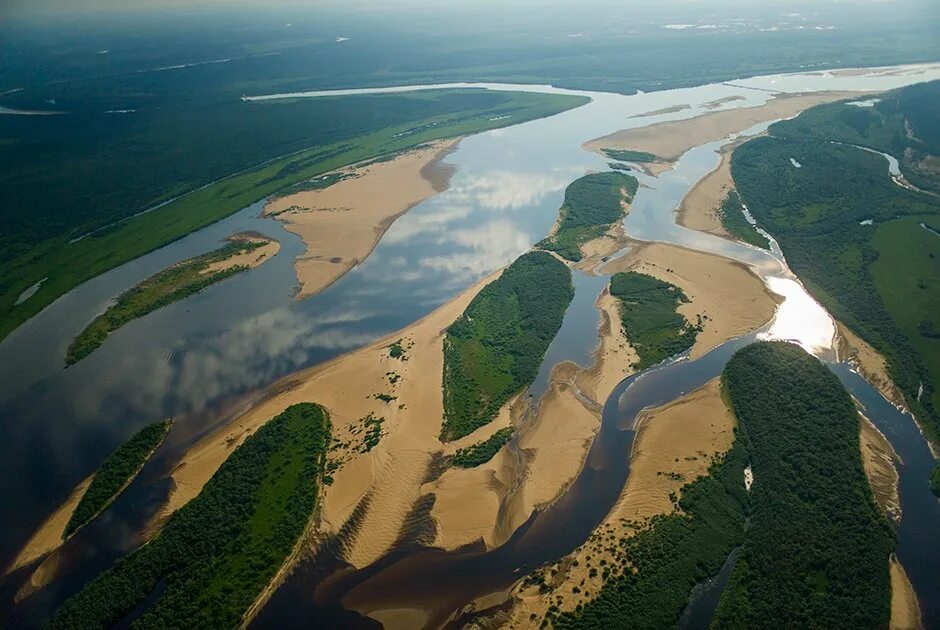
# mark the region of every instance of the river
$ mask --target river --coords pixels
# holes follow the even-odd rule
[[[41,620],[56,603],[139,541],[138,532],[166,491],[165,467],[198,437],[265,393],[263,387],[280,377],[342,353],[408,325],[528,249],[551,229],[566,184],[589,170],[605,170],[606,161],[580,148],[584,141],[621,129],[701,115],[713,101],[739,95],[722,109],[760,105],[773,95],[765,90],[883,90],[940,76],[940,68],[908,74],[863,76],[778,75],[716,85],[628,96],[591,92],[592,103],[563,114],[466,138],[446,160],[457,168],[449,190],[421,204],[394,223],[369,259],[321,294],[300,302],[291,299],[296,282],[291,262],[304,246],[274,220],[259,218],[259,204],[84,284],[58,300],[0,343],[0,413],[6,438],[0,446],[0,472],[8,481],[0,489],[6,527],[0,557],[8,561],[40,521],[122,441],[142,425],[169,416],[178,421],[165,446],[105,516],[65,546],[61,579],[28,601],[23,620]],[[259,623],[297,604],[312,607],[318,615],[344,615],[338,601],[410,601],[444,619],[476,596],[512,583],[520,569],[555,559],[580,544],[613,504],[628,474],[633,415],[645,406],[668,402],[718,374],[734,350],[752,339],[752,335],[723,345],[695,361],[681,361],[624,381],[604,407],[602,428],[581,474],[563,498],[517,531],[506,545],[490,552],[447,553],[435,550],[399,549],[366,570],[335,575],[323,583],[324,597],[315,603],[307,590],[289,586],[275,596]],[[672,211],[691,186],[717,165],[720,141],[690,150],[674,170],[644,181],[625,224],[627,234],[640,240],[659,240],[724,255],[751,265],[773,290],[787,297],[765,336],[797,340],[821,357],[832,359],[833,323],[775,255],[676,226]],[[86,360],[63,370],[64,351],[74,336],[118,294],[165,266],[213,248],[231,233],[252,229],[282,240],[282,251],[270,262],[122,328]],[[917,554],[937,559],[938,543],[926,535],[940,524],[923,497],[926,461],[914,466],[907,458],[901,470],[904,517],[898,553],[920,595],[926,620],[937,620],[938,577],[918,568]],[[575,300],[565,323],[571,336],[549,352],[549,361],[572,359],[582,364],[596,338],[597,313],[589,296]],[[901,453],[917,451],[917,431],[888,432],[882,425],[913,424],[906,415],[870,415]],[[508,88],[583,94],[545,87],[474,84],[484,89]],[[680,104],[691,105],[684,111],[639,118],[630,117]],[[849,385],[859,400],[870,398],[871,389],[862,381]],[[599,290],[603,283],[576,279],[579,293]],[[289,594],[308,595],[301,603]]]

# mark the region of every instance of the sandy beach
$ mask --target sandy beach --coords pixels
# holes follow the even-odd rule
[[[893,553],[889,561],[891,585],[891,611],[889,625],[890,630],[921,630],[923,626],[918,598],[903,567]]]
[[[685,227],[726,238],[733,238],[724,227],[718,210],[728,194],[734,187],[730,169],[731,153],[741,143],[735,142],[722,147],[719,153],[720,159],[718,167],[699,181],[683,199],[677,213],[677,223]]]
[[[858,98],[865,93],[828,91],[802,94],[780,94],[761,106],[717,111],[684,120],[664,122],[640,128],[623,130],[589,141],[583,145],[585,149],[599,152],[603,149],[635,150],[651,153],[666,161],[673,162],[691,148],[722,139],[733,133],[740,132],[760,123],[791,117],[812,106],[847,98]]]
[[[425,147],[403,153],[391,160],[346,168],[338,171],[347,177],[323,189],[299,192],[270,200],[263,214],[275,217],[284,223],[287,230],[300,236],[306,244],[306,252],[297,258],[295,266],[300,288],[297,298],[302,299],[323,290],[367,257],[394,220],[418,203],[447,188],[452,170],[440,161],[457,146],[459,139],[434,142]]]
[[[868,343],[854,333],[844,324],[837,322],[837,328],[839,335],[839,342],[838,353],[840,360],[848,359],[853,365],[861,376],[871,384],[888,400],[897,406],[904,406],[904,396],[891,379],[887,370],[887,363],[884,357]]]
[[[899,476],[896,466],[900,459],[888,440],[868,418],[859,412],[860,420],[860,443],[863,466],[875,499],[876,503],[885,515],[897,522],[902,518],[899,495]]]
[[[229,237],[228,241],[246,241],[256,243],[262,243],[260,247],[228,258],[210,265],[201,271],[201,275],[208,275],[240,266],[252,268],[261,264],[276,255],[280,249],[280,245],[278,241],[262,235],[253,233],[240,233]]]
[[[542,570],[552,588],[549,593],[540,593],[538,587],[517,586],[509,627],[523,627],[531,624],[530,614],[542,618],[549,606],[558,603],[555,593],[564,594],[561,610],[570,610],[594,596],[602,585],[602,576],[590,576],[591,569],[619,563],[619,544],[609,542],[632,534],[635,530],[632,524],[642,522],[656,515],[671,513],[675,508],[670,496],[685,484],[706,473],[715,456],[727,451],[733,440],[734,420],[721,398],[720,381],[716,379],[665,406],[646,411],[637,421],[637,431],[631,455],[631,468],[627,483],[617,503],[588,541],[572,554]]]
[[[743,264],[718,256],[662,243],[647,243],[639,246],[621,258],[613,261],[605,268],[608,273],[631,270],[651,275],[681,288],[690,301],[678,307],[677,311],[694,324],[701,315],[703,328],[691,350],[691,358],[696,358],[723,342],[755,330],[771,320],[779,299]]]

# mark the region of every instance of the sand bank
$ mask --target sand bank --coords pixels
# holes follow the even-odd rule
[[[683,199],[677,213],[677,223],[688,228],[726,238],[732,238],[723,225],[719,212],[722,203],[728,194],[734,187],[730,169],[731,153],[740,143],[732,143],[723,147],[719,152],[720,160],[718,167],[703,178],[691,189]]]
[[[585,149],[596,151],[606,148],[649,152],[667,161],[674,161],[691,148],[722,139],[733,133],[740,132],[760,123],[794,116],[803,110],[816,105],[846,98],[857,98],[861,92],[847,92],[830,91],[801,94],[781,94],[761,106],[716,111],[685,120],[664,122],[640,128],[623,130],[589,141],[583,145]]]
[[[838,356],[840,360],[848,359],[863,378],[871,384],[888,400],[897,406],[904,406],[904,398],[902,392],[893,382],[888,373],[886,359],[869,344],[840,322],[836,322],[839,336],[838,351]]]
[[[619,540],[635,531],[634,525],[660,514],[669,514],[676,508],[670,496],[685,484],[706,473],[715,456],[729,450],[733,440],[734,420],[721,398],[720,381],[716,378],[698,389],[664,406],[646,411],[637,421],[637,432],[632,450],[630,475],[620,498],[602,523],[584,545],[562,560],[541,570],[551,588],[548,593],[540,593],[538,587],[517,587],[510,627],[536,625],[551,604],[559,605],[557,595],[563,595],[560,610],[569,610],[595,596],[602,585],[602,575],[590,576],[592,567],[599,572],[605,566],[622,564]],[[534,625],[529,617],[534,614],[537,620]]]
[[[895,464],[900,461],[898,456],[887,439],[868,418],[860,413],[860,442],[862,458],[864,469],[877,504],[884,514],[896,521],[901,521],[901,508],[899,498],[899,476]]]
[[[759,279],[743,264],[718,256],[663,243],[645,243],[620,258],[608,264],[605,271],[614,272],[631,270],[651,275],[681,288],[690,301],[678,307],[677,311],[694,324],[701,315],[703,328],[691,350],[691,358],[696,358],[723,342],[751,332],[770,321],[780,298],[769,291]]]
[[[434,455],[443,455],[444,445],[438,440],[443,414],[442,383],[444,331],[463,311],[480,289],[499,275],[497,271],[415,324],[385,339],[289,377],[276,395],[270,396],[226,426],[196,443],[183,457],[172,473],[173,489],[160,520],[195,496],[234,448],[259,427],[292,404],[311,400],[328,408],[337,444],[330,452],[330,460],[342,465],[322,494],[320,532],[337,532],[364,499],[369,499],[356,534],[346,547],[346,559],[357,568],[369,564],[386,551],[397,539],[426,482]],[[383,419],[379,444],[369,452],[364,448],[365,420],[370,415]],[[388,345],[401,338],[405,353],[400,360],[390,357]],[[374,397],[379,393],[396,397],[388,403]]]
[[[324,189],[299,192],[274,199],[265,207],[264,213],[283,221],[287,230],[300,236],[306,244],[306,252],[297,258],[295,266],[300,288],[298,299],[310,296],[324,289],[366,258],[395,219],[423,200],[447,188],[452,170],[440,164],[440,160],[456,147],[458,139],[434,142],[426,147],[404,153],[389,161],[348,168],[340,172],[348,177]]]
[[[61,506],[44,521],[23,547],[6,570],[6,574],[29,565],[63,545],[63,536],[66,527],[75,509],[87,490],[94,476],[92,475],[82,481],[72,492]]]
[[[891,612],[889,626],[890,630],[921,630],[923,626],[918,599],[906,573],[896,556],[892,554],[890,561],[891,595]]]
[[[278,253],[280,246],[279,242],[266,236],[252,233],[242,233],[229,237],[228,241],[245,241],[262,244],[259,248],[232,256],[224,260],[211,264],[200,272],[201,275],[208,275],[240,266],[252,268],[258,266]]]

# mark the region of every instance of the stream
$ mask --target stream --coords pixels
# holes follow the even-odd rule
[[[293,260],[304,246],[275,220],[259,217],[261,203],[86,283],[55,302],[0,343],[0,414],[8,438],[0,446],[0,474],[18,483],[2,485],[0,505],[17,506],[16,514],[3,515],[8,534],[0,545],[0,558],[11,559],[30,532],[116,445],[144,424],[170,416],[177,422],[164,447],[107,513],[61,549],[59,578],[17,609],[17,618],[29,625],[41,622],[58,603],[140,541],[139,532],[166,495],[168,468],[192,442],[263,397],[269,383],[405,327],[530,248],[551,229],[567,183],[588,171],[606,169],[606,160],[579,148],[584,141],[622,129],[709,113],[708,103],[732,96],[743,97],[721,108],[752,107],[773,96],[754,87],[786,91],[887,89],[940,75],[936,70],[913,75],[831,77],[783,75],[632,96],[590,92],[592,103],[559,115],[466,138],[446,161],[457,167],[449,190],[422,203],[394,223],[370,257],[326,291],[301,302],[293,301]],[[628,475],[633,420],[642,409],[670,402],[718,375],[734,351],[759,337],[794,340],[824,360],[835,361],[833,322],[787,268],[783,256],[677,226],[672,213],[692,185],[717,166],[724,139],[688,150],[674,169],[655,178],[645,176],[623,227],[632,239],[672,243],[747,263],[783,301],[773,321],[760,331],[729,341],[694,361],[676,360],[623,381],[604,404],[601,427],[577,479],[555,503],[534,515],[501,546],[489,551],[475,547],[452,552],[418,547],[400,547],[363,570],[303,561],[254,622],[258,627],[297,625],[309,613],[322,627],[372,625],[353,611],[414,607],[427,612],[429,622],[444,623],[477,597],[508,588],[529,570],[567,554],[587,538],[619,496]],[[118,294],[164,267],[217,246],[228,234],[251,229],[280,239],[283,247],[273,261],[123,327],[89,358],[64,371],[61,360],[71,339]],[[940,507],[925,485],[932,459],[912,419],[891,406],[844,364],[831,365],[903,457],[898,554],[920,596],[926,626],[940,624],[940,541],[930,534],[940,529]],[[575,273],[576,296],[530,392],[536,399],[546,389],[551,366],[564,359],[587,365],[597,338],[598,314],[593,302],[607,280]],[[477,88],[584,94],[542,86],[471,85]],[[29,574],[18,571],[0,587],[5,600]],[[688,110],[640,118],[630,116],[688,103]]]

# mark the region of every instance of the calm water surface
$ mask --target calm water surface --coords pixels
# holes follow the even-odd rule
[[[937,68],[916,75],[824,78],[812,76],[754,78],[736,83],[629,96],[590,94],[593,103],[557,116],[467,138],[446,160],[457,167],[450,190],[416,207],[394,224],[370,258],[320,295],[296,303],[292,260],[304,248],[274,220],[259,218],[260,204],[97,278],[68,293],[0,344],[0,414],[6,439],[0,445],[0,498],[6,535],[0,545],[0,559],[10,559],[35,526],[119,443],[147,422],[171,416],[178,420],[167,445],[101,521],[67,545],[61,583],[29,601],[30,619],[40,619],[60,600],[138,541],[137,531],[167,488],[158,483],[169,461],[197,436],[260,396],[262,387],[284,375],[349,350],[408,325],[523,252],[549,232],[567,183],[588,171],[606,169],[606,161],[579,148],[584,141],[620,129],[699,115],[706,103],[735,94],[744,97],[727,108],[763,104],[772,94],[751,87],[789,91],[820,89],[886,89],[940,75]],[[308,595],[305,605],[340,615],[339,598],[372,609],[422,593],[419,604],[443,613],[460,608],[474,595],[513,581],[521,567],[530,568],[565,554],[583,541],[616,498],[627,475],[632,416],[643,407],[667,402],[718,374],[732,351],[753,339],[753,335],[728,343],[694,362],[682,361],[624,382],[606,404],[602,429],[580,477],[560,502],[535,517],[504,546],[489,553],[453,554],[435,551],[400,551],[366,571],[347,574],[345,586],[316,605]],[[692,184],[717,165],[719,141],[688,152],[675,170],[644,182],[626,222],[627,233],[641,240],[662,240],[728,256],[751,265],[786,302],[765,335],[798,340],[821,356],[828,356],[832,337],[831,321],[805,292],[778,256],[675,226],[672,212]],[[218,246],[226,236],[250,228],[282,240],[281,253],[262,266],[125,326],[88,358],[65,371],[62,360],[70,340],[119,293],[170,264]],[[605,282],[576,273],[576,297],[563,325],[564,338],[554,342],[533,393],[546,386],[547,368],[563,358],[585,364],[596,341],[597,312],[592,303]],[[911,543],[901,536],[898,552],[923,600],[937,600],[938,586],[922,575],[910,545],[925,543],[914,533]],[[902,468],[902,502],[906,522],[920,519],[919,507],[907,509],[903,501],[923,501],[915,477],[906,496],[904,482],[923,468]],[[631,119],[632,115],[687,102],[693,109],[673,114]],[[894,437],[891,442],[924,441],[908,432]],[[902,415],[884,422],[913,424]],[[940,517],[922,524],[937,529]]]

